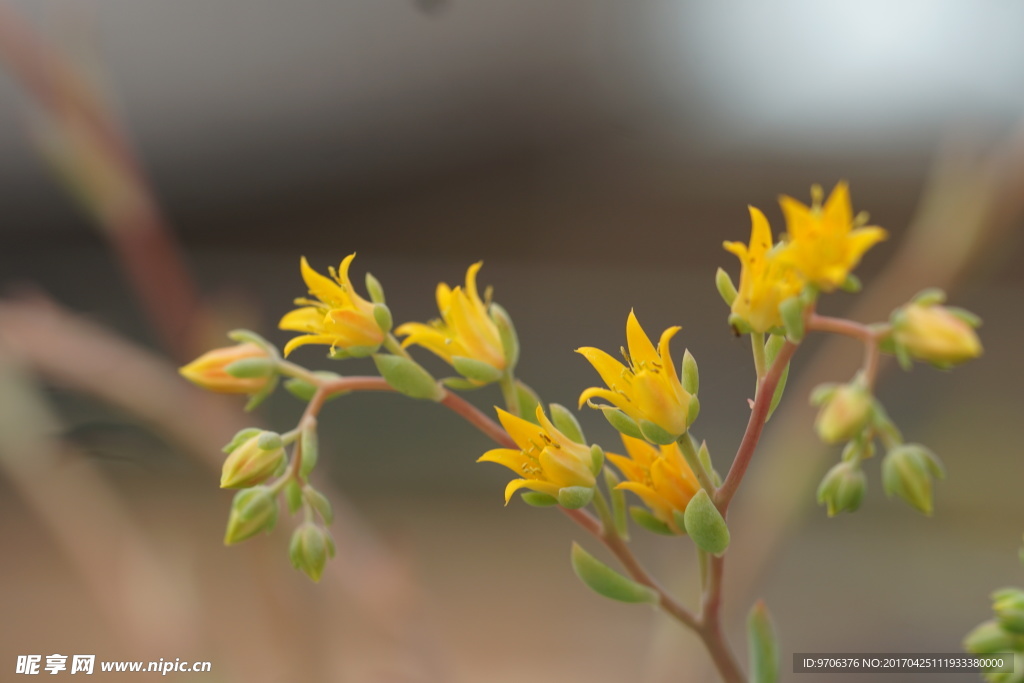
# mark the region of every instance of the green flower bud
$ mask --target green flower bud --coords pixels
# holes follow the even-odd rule
[[[274,526],[277,520],[278,510],[276,495],[268,486],[256,486],[238,492],[234,497],[224,540],[226,545],[231,545],[248,539],[262,531],[270,531]]]
[[[822,441],[832,444],[850,440],[860,433],[868,423],[872,414],[873,400],[871,395],[860,382],[855,381],[836,388],[824,402],[816,419],[815,428]]]
[[[866,487],[866,478],[864,473],[856,462],[844,461],[832,467],[822,480],[817,491],[817,499],[820,504],[825,504],[827,508],[827,513],[830,518],[840,512],[847,511],[852,512],[858,509],[863,498]]]
[[[1017,639],[1005,631],[994,621],[987,621],[974,628],[964,639],[963,646],[966,651],[979,655],[1012,652],[1018,646]]]
[[[299,526],[292,534],[289,550],[290,559],[294,567],[304,572],[315,582],[319,582],[329,556],[334,556],[334,545],[330,538],[328,532],[315,524],[307,522]]]
[[[258,435],[252,437],[232,450],[222,467],[221,488],[247,488],[263,482],[272,477],[285,459],[285,452],[279,435],[271,432],[262,432]]]
[[[405,357],[387,354],[374,354],[373,359],[379,372],[392,388],[410,397],[438,401],[444,397],[444,391],[432,376],[416,362]]]
[[[723,517],[709,496],[706,490],[702,488],[693,497],[687,505],[684,516],[685,529],[698,547],[706,552],[717,555],[723,553],[728,547],[730,540],[730,533]]]
[[[993,594],[993,610],[1001,627],[1008,632],[1019,635],[1024,635],[1024,591],[1014,588],[1000,590]]]
[[[930,450],[920,444],[904,444],[895,447],[887,453],[882,464],[883,487],[888,497],[899,496],[926,515],[931,515],[933,507],[932,498],[932,478],[942,478],[945,474],[937,458]]]

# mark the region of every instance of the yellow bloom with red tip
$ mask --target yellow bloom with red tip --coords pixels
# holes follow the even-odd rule
[[[662,334],[656,349],[631,310],[627,322],[626,331],[628,351],[623,350],[628,367],[604,351],[589,346],[577,349],[596,369],[608,388],[593,387],[587,389],[580,395],[579,406],[594,398],[602,398],[634,420],[643,429],[646,422],[652,424],[674,439],[686,433],[691,396],[683,387],[669,353],[669,341],[681,329],[677,326],[666,329]]]
[[[265,388],[272,376],[272,361],[264,349],[253,343],[246,343],[215,349],[205,353],[190,363],[180,368],[179,373],[195,384],[207,390],[222,393],[231,393],[254,394]],[[251,361],[266,361],[266,374],[258,377],[237,377],[227,373],[226,368],[235,362],[244,360]]]
[[[831,291],[841,285],[869,248],[887,237],[886,231],[876,226],[859,227],[860,220],[853,217],[848,185],[845,181],[839,181],[822,207],[821,202],[822,192],[820,186],[812,186],[813,203],[810,207],[788,196],[782,196],[779,201],[787,223],[788,242],[782,257],[795,268],[805,280],[823,291]]]
[[[608,452],[607,457],[628,480],[616,485],[616,489],[626,490],[637,494],[657,518],[676,533],[686,533],[676,522],[676,513],[683,514],[689,502],[701,487],[698,480],[686,461],[677,443],[657,447],[626,435],[621,435],[629,457]]]
[[[310,293],[315,299],[299,298],[294,301],[301,307],[286,314],[279,323],[280,329],[306,333],[289,341],[283,350],[286,356],[297,347],[309,344],[326,344],[344,350],[356,349],[362,356],[376,351],[387,335],[375,319],[373,303],[362,298],[354,289],[348,275],[350,265],[355,256],[354,252],[343,259],[337,271],[330,269],[330,277],[323,276],[310,267],[305,257],[301,258],[301,273]]]
[[[420,345],[454,366],[456,360],[463,358],[484,363],[499,372],[506,368],[507,360],[499,329],[489,311],[489,301],[484,301],[479,295],[475,278],[482,265],[482,261],[469,266],[464,287],[458,286],[453,289],[445,283],[440,283],[436,290],[436,300],[441,318],[428,324],[413,322],[403,324],[395,330],[396,334],[405,336],[402,346]]]
[[[732,313],[747,323],[753,332],[762,333],[783,324],[779,310],[780,303],[800,292],[803,282],[793,267],[781,258],[782,246],[774,246],[770,226],[764,214],[754,207],[748,207],[751,215],[751,234],[749,246],[739,242],[727,241],[723,243],[724,248],[738,257],[742,266],[738,293],[732,303]]]
[[[505,466],[523,477],[510,481],[505,490],[506,505],[515,492],[524,487],[557,498],[562,488],[575,487],[593,488],[596,484],[594,470],[595,463],[591,448],[570,439],[553,425],[539,405],[535,411],[539,425],[518,417],[501,409],[497,409],[500,422],[519,449],[501,448],[490,450],[479,458],[477,462],[494,462]]]

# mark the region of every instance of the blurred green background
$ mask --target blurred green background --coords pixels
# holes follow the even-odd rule
[[[850,180],[855,207],[891,232],[858,270],[877,308],[875,320],[939,278],[953,301],[982,315],[985,356],[949,374],[924,366],[883,373],[877,394],[909,440],[930,444],[949,469],[930,519],[882,495],[877,463],[868,463],[869,493],[860,513],[827,519],[812,490],[839,452],[814,444],[806,382],[848,379],[861,357],[856,343],[810,341],[795,361],[788,407],[774,420],[733,510],[735,557],[727,571],[726,620],[742,653],[742,617],[754,597],[764,597],[782,634],[783,680],[862,680],[792,675],[792,652],[957,652],[964,633],[989,616],[988,592],[1024,580],[1016,555],[1024,528],[1020,431],[1022,253],[1024,5],[993,2],[568,2],[424,0],[390,3],[301,1],[277,4],[95,0],[86,11],[65,1],[10,3],[55,42],[99,53],[102,74],[201,290],[229,323],[243,323],[283,345],[276,321],[304,291],[297,265],[302,254],[320,271],[355,250],[354,281],[369,269],[384,284],[396,323],[433,317],[436,282],[459,283],[469,263],[484,260],[480,279],[515,319],[524,350],[518,374],[547,400],[569,405],[598,378],[574,348],[620,346],[630,307],[651,335],[679,323],[675,357],[688,347],[700,363],[702,411],[697,431],[724,472],[741,437],[753,383],[748,340],[733,338],[712,280],[717,267],[739,273],[721,241],[748,239],[748,203],[762,208],[780,232],[779,193],[808,201],[810,184]],[[288,566],[286,529],[227,550],[220,543],[231,495],[217,489],[217,477],[148,421],[39,372],[43,397],[57,419],[48,432],[77,446],[34,474],[43,490],[49,465],[74,482],[79,467],[97,476],[152,547],[166,580],[160,596],[122,556],[71,552],[18,478],[0,476],[0,671],[10,678],[17,654],[95,653],[99,659],[210,659],[214,674],[174,674],[183,681],[712,681],[693,637],[644,608],[602,602],[577,582],[568,563],[570,540],[586,540],[558,513],[501,502],[507,471],[473,462],[490,444],[442,408],[387,395],[348,396],[328,405],[321,420],[321,476],[343,494],[391,565],[357,564],[385,587],[344,589],[336,575],[315,586]],[[0,284],[10,298],[30,288],[143,346],[162,352],[108,243],[41,162],[25,121],[38,107],[15,80],[6,79],[0,96]],[[639,552],[667,582],[694,560],[685,543],[634,531]],[[77,557],[86,557],[143,619],[127,638],[117,610],[101,604]],[[281,391],[258,414],[272,429],[291,429],[303,406]],[[351,375],[373,370],[367,362],[328,362],[318,346],[295,352],[298,362]],[[579,415],[590,439],[619,451],[612,429],[590,411]],[[856,298],[836,293],[822,305],[829,314],[852,312]],[[467,396],[484,410],[501,399],[494,387]],[[678,594],[692,604],[697,588],[684,582]]]

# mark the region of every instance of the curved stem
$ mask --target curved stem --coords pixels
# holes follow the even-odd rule
[[[716,493],[714,500],[721,514],[725,516],[730,503],[746,471],[755,450],[764,426],[775,390],[787,365],[799,345],[787,340],[775,359],[772,365],[760,383],[744,435],[726,479]]]
[[[807,323],[807,330],[827,332],[843,335],[860,340],[864,345],[864,359],[863,366],[865,378],[869,388],[873,388],[877,376],[880,358],[880,342],[889,332],[889,326],[875,327],[840,318],[819,315],[815,313],[809,316]]]

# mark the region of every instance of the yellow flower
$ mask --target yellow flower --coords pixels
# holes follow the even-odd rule
[[[822,208],[820,185],[812,188],[813,202],[811,208],[788,196],[782,196],[779,201],[787,223],[788,242],[783,258],[794,266],[808,283],[813,284],[823,291],[832,291],[843,283],[852,269],[856,266],[867,249],[886,238],[886,231],[876,226],[856,227],[852,211],[848,186],[844,180],[836,185]]]
[[[367,355],[375,351],[385,339],[385,333],[375,319],[373,303],[364,299],[356,293],[348,276],[349,267],[355,256],[354,252],[343,259],[337,271],[330,269],[330,278],[321,275],[310,267],[304,256],[301,260],[301,272],[309,291],[316,299],[299,298],[294,301],[301,307],[286,314],[279,323],[280,329],[307,333],[289,341],[283,350],[286,356],[297,347],[308,344],[326,344],[346,350],[355,350],[361,355]]]
[[[500,409],[496,409],[501,423],[520,450],[505,448],[492,449],[479,458],[477,462],[494,462],[505,466],[524,477],[510,481],[505,490],[506,505],[514,492],[522,488],[528,488],[557,498],[560,490],[567,487],[595,487],[596,479],[593,471],[594,463],[591,448],[571,440],[556,428],[545,415],[542,408],[538,406],[535,412],[540,426]]]
[[[774,247],[769,223],[761,211],[753,207],[748,207],[751,215],[751,234],[749,247],[740,242],[723,242],[724,248],[738,257],[742,266],[739,289],[732,305],[732,313],[746,322],[754,332],[762,333],[783,324],[778,306],[785,300],[799,293],[803,283],[794,269],[780,258],[782,247]]]
[[[265,388],[273,373],[273,364],[266,351],[255,343],[246,343],[233,346],[211,350],[178,370],[180,374],[195,384],[207,390],[222,393],[235,393],[254,394]],[[244,378],[232,376],[226,372],[226,368],[233,363],[244,360],[266,361],[266,374],[262,376]]]
[[[631,310],[626,327],[628,353],[624,352],[629,368],[602,350],[590,346],[577,349],[596,369],[608,388],[591,387],[582,392],[579,401],[580,406],[593,397],[603,398],[638,423],[643,430],[644,423],[651,423],[673,439],[686,432],[691,396],[683,387],[674,367],[669,351],[670,340],[679,331],[679,327],[668,328],[662,334],[656,350]]]
[[[402,346],[420,345],[454,366],[454,360],[464,358],[484,363],[498,371],[504,371],[507,363],[499,329],[489,313],[489,303],[480,299],[476,283],[476,276],[483,263],[478,261],[467,269],[465,286],[452,289],[445,283],[440,283],[436,290],[436,299],[441,318],[428,324],[414,322],[406,323],[396,329],[396,334],[405,336]]]
[[[629,457],[608,453],[607,457],[620,470],[627,480],[617,485],[616,488],[630,491],[638,495],[650,509],[655,517],[677,533],[685,532],[676,522],[674,513],[683,514],[689,502],[700,489],[700,485],[695,475],[687,463],[677,443],[655,447],[641,440],[621,435]]]
[[[898,316],[892,335],[895,341],[905,347],[912,357],[944,367],[955,365],[982,355],[982,346],[973,326],[942,305],[928,305],[913,303],[904,307]]]

